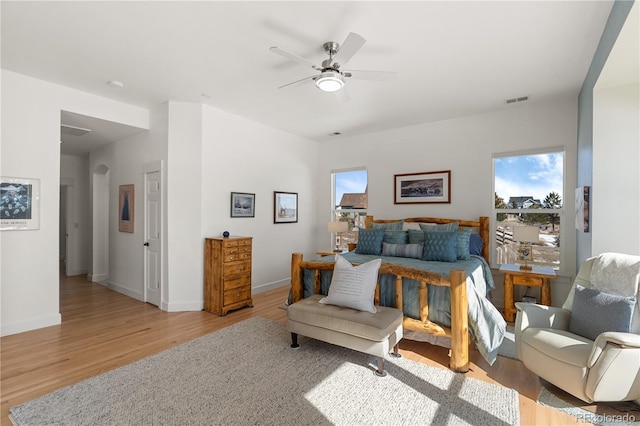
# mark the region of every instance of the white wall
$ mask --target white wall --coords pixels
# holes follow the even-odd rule
[[[1,135],[2,139],[0,168],[3,176],[10,176],[40,179],[40,229],[29,231],[2,231],[1,259],[1,334],[5,335],[60,323],[59,302],[59,241],[60,127],[60,110],[70,111],[144,128],[149,124],[148,111],[136,107],[7,71],[2,69],[1,118],[2,124]]]
[[[634,83],[594,90],[593,135],[593,164],[592,213],[591,228],[593,233],[592,240],[592,254],[596,255],[605,252],[617,252],[640,255],[640,83]]]
[[[316,219],[316,203],[317,145],[313,142],[210,107],[205,107],[203,123],[202,172],[202,238],[220,236],[225,229],[233,235],[253,237],[253,281],[254,292],[260,292],[275,287],[289,284],[291,253],[302,252],[308,257],[313,253],[317,228]],[[298,192],[298,223],[274,224],[274,191]],[[240,192],[255,193],[255,218],[230,218],[230,192]],[[198,270],[202,272],[202,240],[197,255],[200,261]]]
[[[193,103],[169,102],[168,113],[168,155],[169,161],[167,169],[167,216],[168,293],[164,298],[167,303],[165,309],[169,311],[203,310],[203,274],[202,269],[203,247],[201,235],[201,186],[203,185],[201,173],[202,117],[202,105]]]
[[[91,239],[91,227],[89,185],[89,175],[88,158],[65,155],[61,155],[60,164],[60,173],[61,181],[71,187],[68,193],[71,198],[70,202],[72,209],[67,211],[68,221],[71,225],[67,232],[67,252],[71,255],[66,259],[68,275],[88,274],[90,258],[88,249]]]
[[[473,220],[482,215],[490,216],[494,200],[492,189],[492,154],[555,147],[565,147],[565,169],[564,210],[574,212],[573,189],[575,185],[577,100],[574,95],[546,102],[518,104],[493,112],[353,137],[342,137],[318,146],[318,160],[319,167],[317,179],[318,190],[317,223],[326,223],[331,203],[329,181],[330,170],[361,166],[366,166],[368,171],[369,214],[385,219],[422,216],[433,217],[446,217]],[[451,204],[437,204],[395,205],[393,198],[394,174],[436,171],[451,170]],[[572,276],[575,272],[575,232],[571,213],[567,218],[568,226],[564,226],[563,264],[567,269],[565,273]],[[315,237],[316,249],[325,248],[328,242],[325,228],[318,226]],[[564,285],[554,287],[552,299],[561,304],[568,290]],[[502,299],[501,287],[495,294],[499,305]],[[496,281],[501,286],[502,276],[497,276]]]

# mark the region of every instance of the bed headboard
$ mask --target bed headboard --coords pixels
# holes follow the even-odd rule
[[[471,228],[479,234],[483,241],[482,256],[490,266],[490,244],[489,217],[485,216],[480,216],[478,220],[464,220],[444,218],[417,217],[413,218],[395,219],[375,219],[372,215],[367,215],[365,221],[365,226],[367,229],[371,227],[370,223],[392,223],[401,220],[405,222],[430,223],[437,224],[444,224],[457,222],[461,228]]]

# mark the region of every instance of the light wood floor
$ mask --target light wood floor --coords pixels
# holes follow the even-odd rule
[[[248,318],[259,316],[286,323],[286,311],[280,308],[288,295],[288,286],[254,296],[254,307],[234,311],[223,317],[205,312],[184,312],[168,313],[110,290],[100,285],[86,281],[85,276],[61,278],[60,305],[63,324],[1,338],[1,425],[9,425],[8,412],[10,407],[79,381],[132,362]],[[467,376],[516,389],[520,394],[520,409],[521,423],[525,425],[540,425],[577,424],[576,418],[535,403],[541,385],[539,379],[527,371],[519,361],[501,357],[490,367],[476,350],[471,352],[472,366]],[[404,357],[441,368],[447,368],[447,349],[425,343],[402,340],[400,352]]]

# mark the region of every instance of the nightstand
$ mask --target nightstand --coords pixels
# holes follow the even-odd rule
[[[541,304],[551,306],[550,280],[556,277],[554,269],[549,267],[533,266],[531,271],[521,271],[519,265],[509,264],[503,264],[500,268],[499,272],[504,274],[504,316],[507,321],[514,322],[516,310],[514,302],[514,285],[537,287],[541,287]]]

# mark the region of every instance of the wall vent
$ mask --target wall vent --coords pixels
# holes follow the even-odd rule
[[[527,101],[529,100],[529,96],[524,96],[520,97],[508,99],[505,100],[505,104],[510,104],[522,102]]]
[[[91,129],[88,129],[69,125],[61,124],[61,134],[64,135],[81,136],[92,131]]]

